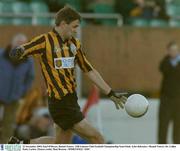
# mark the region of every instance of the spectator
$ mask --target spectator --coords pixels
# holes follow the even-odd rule
[[[136,7],[133,7],[135,8],[131,10],[130,15],[130,16],[134,18],[134,17],[139,18],[146,19],[150,19],[157,18],[159,15],[159,13],[161,9],[154,1],[137,0],[135,0],[135,1]]]
[[[57,12],[59,9],[63,7],[63,4],[62,6],[63,2],[60,3],[60,0],[58,3],[58,0],[45,0],[46,4],[48,5],[50,13],[51,12]]]
[[[47,131],[49,130],[47,125],[49,125],[50,121],[49,115],[47,111],[48,110],[45,110],[46,105],[43,96],[41,89],[35,85],[26,96],[24,100],[20,105],[17,111],[16,120],[16,127],[13,135],[22,140],[39,137],[44,135],[45,133],[47,136]],[[44,126],[44,130],[43,128]]]
[[[0,52],[0,104],[0,131],[1,129],[0,136],[0,143],[6,143],[7,139],[12,135],[13,131],[13,124],[14,122],[16,109],[18,105],[19,100],[25,95],[31,86],[32,82],[34,78],[34,70],[33,61],[30,59],[25,59],[20,61],[16,61],[10,58],[9,56],[9,52],[11,49],[16,47],[26,42],[27,42],[27,37],[23,34],[18,34],[13,37],[13,38],[11,42],[7,47],[5,50]]]
[[[167,143],[167,137],[168,127],[171,121],[173,122],[173,143],[178,144],[180,143],[180,54],[178,45],[174,42],[170,42],[167,47],[168,53],[163,59],[160,64],[160,71],[162,74],[163,78],[161,88],[160,104],[159,113],[159,117],[158,138],[158,143],[163,144]]]
[[[20,139],[24,140],[31,139],[43,136],[49,136],[53,135],[52,128],[53,125],[47,108],[43,107],[38,107],[40,108],[35,109],[31,117],[31,118],[28,123],[22,124],[17,127],[15,132],[15,136]]]
[[[49,136],[51,132],[52,126],[52,121],[50,117],[49,112],[47,108],[42,108],[44,107],[40,108],[39,108],[35,110],[30,122],[30,137],[31,139],[43,136]]]
[[[116,12],[122,15],[123,17],[123,19],[125,24],[128,23],[128,18],[129,20],[131,10],[136,7],[136,5],[134,1],[130,0],[115,0],[115,8]]]
[[[156,0],[156,4],[160,9],[158,13],[158,16],[157,17],[161,19],[168,20],[169,18],[169,17],[166,13],[166,4],[165,0]]]
[[[28,123],[32,116],[34,110],[39,107],[45,106],[44,101],[43,103],[42,93],[41,89],[39,87],[35,86],[34,86],[25,97],[23,102],[22,102],[17,110],[16,119],[16,124],[19,125]]]

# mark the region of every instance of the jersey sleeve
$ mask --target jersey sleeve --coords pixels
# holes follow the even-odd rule
[[[79,66],[83,72],[88,72],[92,70],[93,68],[93,67],[87,59],[85,53],[83,52],[81,48],[81,44],[80,41],[77,41],[76,46],[77,44],[77,53],[75,57],[76,60]]]
[[[22,45],[24,48],[24,52],[22,56],[22,58],[29,56],[37,56],[42,54],[45,49],[46,46],[45,41],[46,41],[45,39],[45,35],[41,35],[39,36],[38,36],[34,38],[29,42],[26,43]]]

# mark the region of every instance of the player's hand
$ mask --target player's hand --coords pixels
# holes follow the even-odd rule
[[[22,47],[17,47],[13,49],[12,49],[9,54],[9,56],[13,59],[17,60],[20,59],[20,58],[24,52],[24,48]]]
[[[114,103],[116,107],[116,109],[118,109],[122,108],[123,110],[124,106],[124,105],[127,100],[127,99],[124,95],[120,94],[118,95],[113,91],[111,90],[108,95],[108,96]]]

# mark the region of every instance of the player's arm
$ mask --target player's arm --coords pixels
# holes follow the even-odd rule
[[[92,70],[86,73],[85,73],[91,81],[99,87],[104,93],[105,94],[114,102],[117,109],[121,108],[119,107],[123,108],[124,106],[125,101],[126,103],[127,98],[125,96],[121,95],[117,95],[111,88],[103,79],[102,77],[97,70],[93,68]]]
[[[121,95],[120,96],[116,95],[116,94],[111,88],[103,79],[99,73],[94,69],[87,59],[84,53],[81,49],[78,49],[76,57],[76,60],[79,66],[82,70],[89,78],[92,82],[96,84],[104,93],[105,94],[115,103],[117,109],[121,108],[119,107],[123,108],[124,104],[126,100],[126,97],[125,97]]]
[[[16,59],[16,60],[24,58],[28,56],[38,55],[39,54],[43,53],[45,46],[45,36],[43,35],[36,37],[29,42],[26,43],[15,48],[11,50],[9,54],[11,58]]]
[[[97,70],[93,68],[92,70],[86,73],[85,73],[91,81],[95,84],[101,89],[104,94],[108,95],[110,93],[111,89],[111,87],[104,81],[102,77]]]

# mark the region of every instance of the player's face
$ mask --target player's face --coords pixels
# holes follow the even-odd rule
[[[67,39],[71,38],[72,36],[76,36],[78,28],[80,24],[80,21],[79,20],[75,20],[73,21],[69,24],[66,24],[64,30],[64,37]]]

